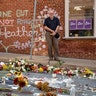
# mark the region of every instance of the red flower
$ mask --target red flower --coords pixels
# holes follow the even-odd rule
[[[54,70],[54,73],[59,74],[61,71],[61,69],[58,69]]]
[[[46,66],[42,66],[43,70],[46,71],[48,70],[48,67]]]
[[[59,93],[62,93],[63,91],[60,87],[58,90]]]
[[[25,81],[20,81],[19,84],[20,88],[21,87],[27,86],[26,85]]]
[[[0,63],[0,70],[3,70],[3,67]]]
[[[68,76],[71,77],[72,75],[71,71],[70,73],[69,71]]]
[[[14,80],[14,84],[17,85],[19,83],[18,78],[15,78]]]

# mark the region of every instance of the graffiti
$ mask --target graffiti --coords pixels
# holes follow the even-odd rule
[[[21,25],[26,24],[31,25],[32,24],[32,20],[28,19],[24,19],[24,20],[19,18],[18,20],[17,18],[17,24],[19,25],[20,24]]]
[[[31,20],[29,19],[25,19],[17,18],[17,25],[26,25],[24,24],[28,25],[26,24],[31,25],[33,21],[31,18]],[[45,20],[42,19],[38,20],[40,19],[36,19],[35,23],[35,27],[36,26],[40,25],[37,23],[41,23]]]
[[[28,16],[29,10],[23,10],[17,9],[16,12],[16,17],[23,17]],[[12,12],[14,11],[9,10],[7,11],[0,11],[0,17],[4,18],[5,17],[12,17]]]
[[[3,28],[0,28],[0,37],[3,36],[5,37],[3,38],[9,39],[7,38],[16,37],[31,37],[32,35],[32,30],[30,30],[28,31],[25,26],[20,27],[22,28],[19,27],[18,26],[16,31],[9,31],[6,26],[5,28],[4,26],[3,33],[1,29]],[[40,29],[42,29],[41,32],[38,32],[36,29],[34,32],[35,37],[43,37],[43,39],[45,35],[42,28]]]
[[[6,28],[8,27],[4,27],[4,29],[2,33],[1,28],[0,29],[0,36],[4,36],[7,40],[7,38],[16,37],[25,37],[23,36],[31,37],[32,31],[31,30],[29,31],[26,30],[25,26],[23,26],[22,25],[21,30],[18,26],[16,31],[10,31]]]
[[[12,45],[5,46],[2,42],[2,40],[0,40],[0,44],[2,45],[6,52],[7,54],[8,52],[9,47],[12,47],[13,46],[13,47],[17,45]]]
[[[2,20],[0,20],[0,26],[13,26],[14,22],[13,18],[12,20],[4,19]]]
[[[18,49],[22,49],[22,50],[30,47],[31,45],[31,41],[29,40],[23,43],[21,43],[21,42],[17,40],[17,42],[16,40],[13,44],[16,46],[14,47]],[[39,50],[43,48],[44,50],[46,47],[46,45],[41,42],[38,44],[36,44],[36,40],[33,45],[33,49],[34,48],[40,49]]]
[[[2,18],[7,17],[12,17],[12,11],[8,10],[10,11],[0,11],[0,17],[4,17]]]
[[[20,38],[26,37],[30,38],[30,40],[18,41],[18,40],[13,42],[13,46],[14,44],[16,49],[17,48],[19,50],[23,50],[27,48],[30,48],[31,46],[31,38],[33,34],[34,36],[34,43],[33,45],[34,51],[39,50],[37,51],[41,51],[41,50],[46,48],[45,35],[45,32],[43,28],[44,19],[48,17],[49,16],[48,11],[50,10],[54,10],[55,12],[54,16],[55,14],[55,16],[60,19],[60,17],[57,12],[54,9],[48,8],[46,5],[40,12],[38,16],[36,18],[34,28],[35,26],[34,30],[35,29],[33,33],[31,27],[33,26],[32,24],[33,20],[31,19],[26,19],[25,17],[29,17],[28,16],[29,14],[29,10],[23,10],[17,9],[15,12],[15,14],[17,18],[16,20],[18,21],[14,22],[14,20],[12,19],[4,19],[0,20],[0,26],[4,26],[2,27],[4,28],[0,27],[0,37],[2,37],[2,36],[6,39],[13,38],[11,37],[17,38],[15,37]],[[3,17],[12,17],[12,11],[0,11],[0,16]],[[14,23],[18,24],[17,25],[16,29],[12,31],[12,30],[9,29],[9,26],[14,25]],[[30,26],[30,29],[28,29],[26,25]],[[62,30],[62,27],[60,27],[60,30]],[[24,16],[24,19],[21,19],[22,16],[23,18]],[[43,43],[44,41],[45,43]]]
[[[28,16],[28,14],[29,10],[22,10],[18,9],[17,11],[16,9],[16,16],[19,17],[23,17]]]
[[[25,49],[29,47],[30,47],[31,42],[29,40],[26,42],[22,43],[17,40],[17,41],[12,44],[17,45],[15,47],[18,49]]]

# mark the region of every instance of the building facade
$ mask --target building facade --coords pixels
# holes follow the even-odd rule
[[[43,28],[43,24],[44,20],[48,15],[48,10],[49,10],[53,9],[55,12],[55,16],[59,18],[60,20],[61,25],[60,28],[60,33],[61,37],[59,41],[59,50],[60,56],[62,56],[72,58],[91,59],[96,59],[96,27],[95,29],[96,21],[96,17],[95,13],[96,9],[96,0],[79,0],[81,1],[73,0],[15,0],[16,1],[10,0],[0,0],[0,52],[20,53],[25,54],[30,54],[30,49],[32,44],[32,54],[37,55],[47,55],[47,46],[45,36],[45,32]],[[35,22],[33,18],[34,16],[34,9],[35,1],[36,1],[36,11]],[[34,40],[32,39],[33,35],[32,31],[34,26]],[[31,41],[35,41],[33,42],[31,44]]]

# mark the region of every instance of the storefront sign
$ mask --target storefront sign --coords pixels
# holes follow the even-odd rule
[[[92,29],[92,19],[86,19],[85,22],[85,29]]]
[[[81,20],[70,20],[69,23],[69,29],[72,30],[85,30],[92,29],[92,19],[85,19]]]
[[[71,30],[76,30],[76,20],[71,20],[69,21],[70,27]]]
[[[77,20],[77,30],[82,29],[84,29],[84,20]]]

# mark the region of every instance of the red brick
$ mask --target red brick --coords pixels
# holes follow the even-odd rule
[[[91,59],[96,59],[96,39],[82,39],[66,40],[61,38],[59,44],[59,46],[60,50],[59,49],[60,56],[68,57],[70,58],[74,58]],[[27,17],[23,16],[25,17],[19,17],[22,19],[33,19],[34,5],[33,7],[34,1],[35,0],[14,0],[16,1],[12,0],[0,0],[1,5],[0,6],[0,10],[2,11],[6,11],[11,10],[12,12],[12,17],[10,18],[4,18],[7,19],[14,19],[15,21],[15,22],[14,26],[9,28],[8,26],[8,30],[15,31],[17,26],[21,27],[20,26],[22,25],[17,25],[16,22],[17,18],[16,15],[16,11],[17,9],[24,10],[29,10],[29,13]],[[61,18],[60,19],[61,24],[63,28],[62,32],[61,30],[60,33],[61,37],[64,37],[65,33],[64,28],[65,23],[64,22],[64,10],[65,12],[64,7],[64,0],[38,0],[37,3],[37,7],[36,16],[40,15],[40,11],[43,10],[44,6],[48,6],[48,8],[52,8],[55,9]],[[20,38],[18,37],[14,38],[14,37],[6,39],[5,39],[3,35],[2,37],[1,35],[0,40],[2,40],[3,44],[6,46],[13,44],[13,42],[17,40],[23,43],[29,40],[31,40],[31,38],[29,37],[24,37]],[[8,52],[19,53],[30,54],[30,48],[23,49],[19,50],[17,48],[11,47],[8,50]],[[47,55],[47,48],[43,49],[41,51],[33,52],[34,55]],[[0,50],[1,52],[5,52],[4,48],[0,45]],[[31,30],[33,29],[29,26],[31,25],[26,25],[27,30]],[[0,17],[0,20],[5,19]],[[4,28],[2,28],[2,31],[4,31]],[[46,43],[45,45],[47,45]]]

